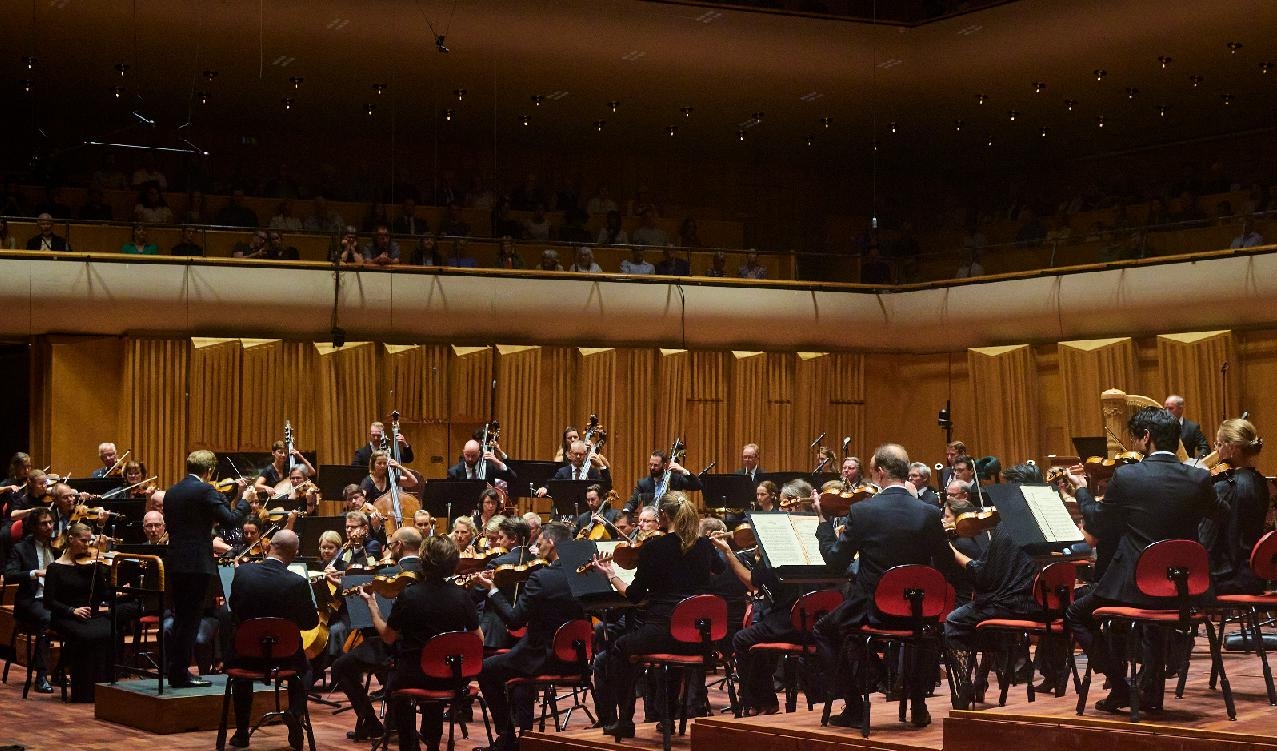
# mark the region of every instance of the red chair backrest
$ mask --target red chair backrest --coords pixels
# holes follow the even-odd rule
[[[577,619],[567,622],[560,626],[554,635],[553,650],[555,658],[562,662],[574,664],[581,663],[588,663],[592,659],[593,639],[593,624],[587,619]]]
[[[1260,538],[1256,543],[1250,556],[1250,562],[1252,570],[1260,579],[1267,580],[1277,579],[1277,531],[1270,531]]]
[[[687,597],[677,605],[671,615],[670,630],[671,636],[677,641],[687,643],[701,643],[705,641],[717,641],[723,639],[727,632],[727,602],[720,596],[709,594]]]
[[[442,633],[431,638],[421,650],[420,661],[420,668],[423,675],[430,678],[468,680],[478,676],[482,668],[483,654],[483,643],[481,638],[475,633],[454,631]]]
[[[13,522],[10,528],[10,534],[11,542],[16,543],[22,539],[24,530],[24,519],[19,518]]]
[[[1039,572],[1034,585],[1034,599],[1048,614],[1061,616],[1071,603],[1076,583],[1076,565],[1071,562],[1058,562],[1047,565]]]
[[[896,617],[919,617],[923,619],[937,619],[946,612],[948,582],[939,571],[929,566],[914,564],[907,564],[894,567],[885,572],[879,581],[874,594],[875,606],[881,614]]]
[[[806,634],[810,633],[818,620],[841,605],[844,600],[842,593],[836,589],[825,589],[806,593],[796,601],[791,610],[791,625],[796,631]]]
[[[274,617],[248,619],[238,624],[234,637],[234,647],[237,657],[253,659],[278,660],[292,657],[301,647],[301,637],[297,624],[287,619]]]
[[[1136,569],[1136,584],[1140,592],[1147,596],[1169,598],[1180,596],[1193,596],[1205,593],[1210,585],[1208,553],[1201,544],[1194,540],[1170,539],[1152,543],[1140,554]]]

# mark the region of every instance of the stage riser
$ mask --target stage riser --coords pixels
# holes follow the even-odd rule
[[[156,695],[156,680],[130,681],[114,685],[105,684],[97,686],[95,712],[96,719],[117,723],[156,734],[168,734],[214,730],[218,728],[223,699],[224,679],[220,676],[211,676],[214,686],[210,688],[174,690],[167,687],[163,696]],[[259,682],[254,685],[253,720],[265,713],[274,710],[273,690]],[[227,720],[233,731],[234,720],[232,707]],[[286,690],[281,690],[281,704],[287,705]]]
[[[1277,751],[1277,738],[1261,736],[1200,731],[1149,722],[1135,724],[1118,721],[1087,720],[1082,718],[1075,722],[1054,722],[1048,717],[1028,718],[1024,721],[1007,721],[993,716],[973,718],[972,713],[954,712],[944,721],[944,751],[988,751],[994,748],[1017,749],[1054,749],[1058,751],[1222,751]]]

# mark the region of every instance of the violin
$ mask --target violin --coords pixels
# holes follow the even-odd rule
[[[734,545],[739,549],[744,550],[756,547],[758,543],[756,534],[751,524],[747,523],[743,523],[730,530],[712,532],[709,536],[713,539],[721,539],[726,538],[731,539]]]
[[[516,564],[505,564],[499,565],[492,569],[494,585],[500,589],[509,589],[527,581],[532,573],[549,565],[549,561],[541,558],[534,558],[524,563]]]
[[[660,530],[654,530],[638,533],[633,542],[622,542],[616,546],[610,556],[602,556],[599,560],[613,560],[618,567],[628,570],[633,570],[637,567],[640,547],[646,542],[656,537],[662,536],[667,533]]]
[[[1068,476],[1068,468],[1063,466],[1055,466],[1049,468],[1046,473],[1044,479],[1045,483],[1054,485],[1060,480]]]
[[[1227,461],[1217,461],[1210,469],[1210,474],[1212,478],[1221,479],[1228,479],[1236,468]]]
[[[481,552],[459,558],[457,569],[457,573],[462,574],[468,574],[485,568],[489,560],[505,554],[509,552],[508,548],[500,547],[490,547]]]
[[[867,499],[880,492],[880,487],[870,482],[862,482],[854,486],[848,486],[839,480],[829,482],[823,487],[819,499],[821,510],[824,515],[835,517],[846,516],[849,512],[851,505]],[[836,482],[843,489],[836,491],[832,490],[830,486]]]
[[[1096,481],[1110,478],[1118,466],[1141,462],[1144,457],[1139,452],[1131,451],[1123,451],[1110,458],[1094,456],[1087,458],[1084,464],[1084,468],[1088,478]]]
[[[990,507],[979,511],[959,514],[955,519],[953,528],[950,532],[950,537],[974,537],[983,532],[991,530],[1000,523],[1000,514],[996,508]]]
[[[368,591],[387,599],[396,599],[409,584],[417,582],[420,577],[413,571],[401,571],[390,575],[375,575],[371,581],[359,586],[343,589],[340,594],[343,598],[351,595],[358,594],[362,591]]]
[[[87,521],[99,523],[111,517],[121,516],[118,513],[109,511],[102,507],[91,508],[86,505],[78,505],[74,507],[70,516],[70,521],[74,523],[82,521]]]

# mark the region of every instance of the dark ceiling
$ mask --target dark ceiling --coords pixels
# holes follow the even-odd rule
[[[30,5],[7,0],[7,112],[21,149],[65,150],[87,139],[215,149],[233,138],[302,133],[334,143],[357,137],[394,147],[412,141],[467,145],[473,149],[650,149],[674,139],[699,155],[748,154],[753,158],[870,159],[875,140],[883,157],[916,167],[988,159],[990,143],[1002,159],[1059,159],[1273,127],[1277,72],[1262,67],[1277,60],[1277,3],[1264,0],[1171,3],[1164,0],[1021,0],[916,26],[860,23],[797,15],[734,10],[717,3],[674,3],[633,0],[126,0],[41,0]],[[155,122],[143,127],[130,111]],[[437,51],[437,35],[450,52]]]

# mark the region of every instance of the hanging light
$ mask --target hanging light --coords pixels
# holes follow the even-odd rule
[[[540,107],[545,100],[545,96],[541,95],[531,95],[530,100],[536,107]]]
[[[829,116],[820,117],[820,121],[823,127],[827,129],[831,127],[833,120],[833,118]]]
[[[1163,55],[1157,58],[1163,70],[1167,69],[1169,65],[1173,62],[1173,58],[1169,56]]]
[[[376,109],[376,105],[372,103],[367,103],[365,106],[365,110],[368,116],[372,116]]]
[[[286,111],[291,109],[295,102],[295,98],[288,97],[283,98],[282,103]]]
[[[889,129],[891,133],[895,134],[897,131],[897,124],[894,120],[889,123]]]
[[[680,106],[680,111],[685,118],[690,118],[690,117],[694,109],[690,106]]]
[[[458,88],[453,90],[454,95],[458,101],[462,101],[467,92],[465,88]]]
[[[1099,115],[1096,119],[1097,127],[1102,129],[1105,124],[1105,118],[1103,115]]]
[[[616,113],[619,110],[620,102],[616,100],[611,100],[606,103],[608,107],[612,113]]]
[[[530,124],[530,116],[526,114],[521,114],[519,117],[520,124],[526,127]]]
[[[1165,118],[1168,110],[1168,106],[1164,104],[1159,104],[1161,105],[1157,105],[1156,109],[1160,117]]]
[[[22,63],[28,70],[32,70],[39,61],[36,57],[29,55],[22,57]]]
[[[606,123],[607,122],[601,119],[600,120],[596,120],[592,123],[597,132],[602,132]]]
[[[195,97],[199,100],[202,105],[206,105],[208,100],[208,92],[203,90],[199,90],[195,92]]]
[[[1239,42],[1228,42],[1226,46],[1229,49],[1230,53],[1235,55],[1243,46],[1243,44]]]
[[[739,141],[744,142],[746,138],[746,131],[743,129],[738,129],[737,136]]]
[[[1046,138],[1048,135],[1049,129],[1045,126],[1040,129],[1040,131],[1041,137]]]
[[[1140,89],[1133,87],[1126,88],[1126,93],[1128,97],[1128,100],[1134,100]]]
[[[122,78],[131,69],[130,65],[126,63],[118,63],[114,65],[114,69]]]
[[[983,94],[976,94],[976,100],[978,105],[984,105],[988,99],[987,95]]]
[[[125,88],[119,85],[112,87],[111,91],[114,97],[118,99],[121,98]]]
[[[815,140],[814,136],[809,134],[805,138],[805,142],[808,147],[810,147],[814,145]]]
[[[1093,71],[1097,81],[1102,81],[1107,75],[1107,71],[1104,69],[1097,69]]]
[[[1220,96],[1222,100],[1225,105],[1229,105],[1234,102],[1235,97],[1230,93],[1225,93]]]
[[[1072,112],[1077,104],[1077,101],[1072,99],[1063,100],[1067,110],[1068,111]]]
[[[1019,115],[1018,111],[1012,109],[1009,113],[1009,118],[1011,121],[1015,121]]]
[[[678,131],[678,127],[674,125],[668,125],[666,131],[667,135],[670,137],[675,137]]]
[[[1047,89],[1046,83],[1034,81],[1032,85],[1034,89],[1035,93],[1041,93]]]
[[[955,131],[960,132],[965,122],[961,119],[957,119],[959,120],[955,120]]]
[[[444,114],[444,119],[448,122],[452,121],[454,114],[454,109],[445,109]]]
[[[291,84],[295,90],[299,89],[303,82],[304,82],[304,78],[301,76],[293,76],[288,79]]]
[[[1204,82],[1204,78],[1199,75],[1189,75],[1188,78],[1194,88],[1198,87]]]
[[[378,96],[382,95],[387,86],[385,83],[372,83],[372,88]]]

